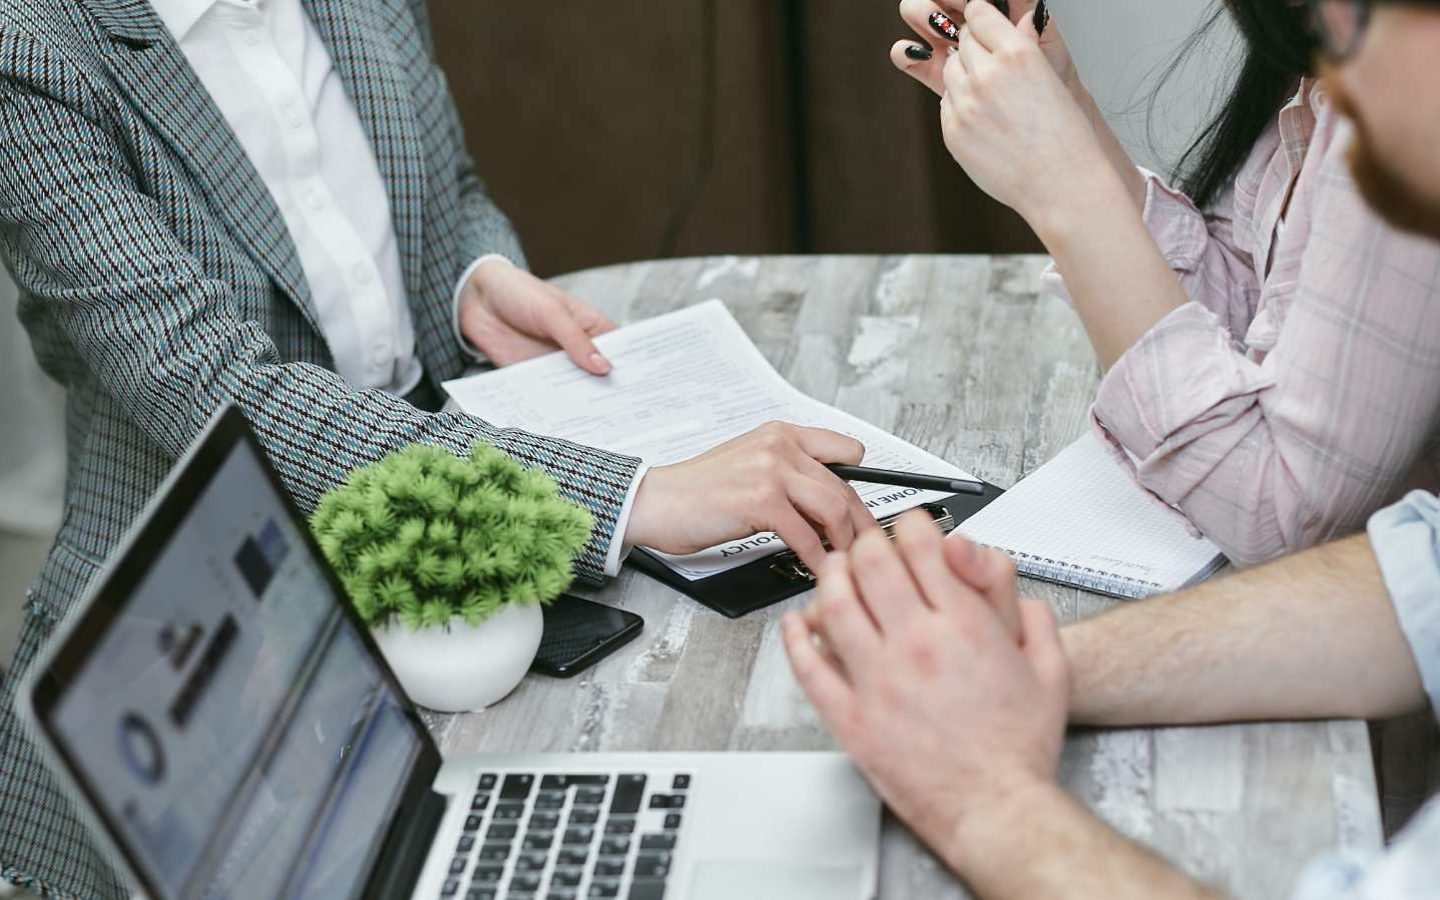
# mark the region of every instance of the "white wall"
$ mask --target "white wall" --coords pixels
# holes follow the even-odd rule
[[[1226,85],[1237,59],[1238,37],[1228,19],[1162,92],[1147,136],[1147,100],[1161,72],[1189,36],[1211,11],[1213,0],[1052,0],[1052,14],[1060,23],[1084,80],[1136,162],[1167,174],[1216,108],[1217,86]]]

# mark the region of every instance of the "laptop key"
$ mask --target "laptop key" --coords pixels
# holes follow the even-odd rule
[[[467,853],[472,850],[475,844],[475,839],[473,835],[466,834],[459,841],[456,849],[457,853]]]
[[[478,789],[486,791],[493,790],[498,782],[498,778],[496,774],[490,773],[485,773],[480,776],[478,783]]]
[[[504,866],[491,863],[483,863],[477,865],[472,877],[472,885],[488,885],[499,881],[503,874]]]
[[[665,882],[657,879],[636,879],[632,883],[628,896],[628,900],[663,900],[665,888]]]
[[[550,810],[562,808],[565,804],[566,795],[562,792],[557,792],[551,791],[538,794],[534,805],[537,810]]]
[[[495,823],[490,826],[486,834],[486,842],[508,841],[514,838],[518,833],[518,825],[511,823]]]
[[[616,836],[614,837],[607,837],[601,841],[600,853],[603,855],[626,855],[630,849],[631,840],[629,836]]]
[[[624,874],[625,866],[625,857],[603,857],[596,860],[593,872],[596,877],[619,877]]]
[[[641,850],[671,850],[675,847],[676,837],[673,833],[661,833],[659,834],[648,834],[641,837],[640,846]]]
[[[532,814],[528,822],[529,828],[543,830],[556,830],[559,825],[559,816],[554,813],[547,813],[537,812]]]
[[[533,892],[538,890],[541,882],[541,876],[532,872],[517,872],[512,877],[510,884],[510,890],[512,893],[516,891]]]
[[[473,887],[466,893],[466,900],[497,900],[497,891],[494,887]]]
[[[480,812],[486,809],[489,803],[490,795],[488,792],[478,792],[475,796],[472,802],[471,809],[475,812]]]
[[[561,867],[555,869],[552,874],[551,881],[552,886],[573,887],[578,887],[583,879],[584,871],[577,868]]]
[[[524,803],[514,802],[503,802],[496,805],[493,815],[493,819],[497,821],[508,821],[517,820],[523,817],[525,809]]]
[[[533,775],[523,774],[512,774],[505,777],[500,793],[500,799],[512,801],[523,801],[529,798],[534,786],[535,779]]]
[[[583,787],[603,787],[608,785],[610,779],[609,775],[544,775],[541,782],[541,790],[565,790],[570,786]]]
[[[523,847],[527,850],[549,850],[554,843],[554,832],[546,832],[532,831],[525,834],[523,841]]]
[[[455,895],[458,891],[460,882],[456,879],[450,879],[445,881],[441,892],[442,896],[449,897]]]
[[[663,828],[668,831],[673,831],[679,829],[682,823],[682,816],[678,813],[670,813],[665,816]]]
[[[582,866],[588,861],[589,855],[588,848],[562,847],[559,852],[557,860],[557,865],[564,866]]]
[[[593,805],[597,806],[603,802],[605,798],[605,790],[602,788],[582,788],[576,791],[576,805]]]
[[[478,859],[488,862],[502,862],[508,859],[511,853],[512,846],[509,842],[497,843],[487,843],[481,845]]]
[[[598,808],[590,807],[578,807],[571,810],[568,820],[568,824],[573,825],[593,825],[598,822],[599,814]]]
[[[544,869],[548,861],[548,854],[543,851],[524,851],[518,857],[516,863],[516,871],[539,871]]]
[[[466,818],[464,829],[465,832],[473,832],[478,831],[483,817],[476,815],[471,815]]]
[[[635,878],[663,877],[668,875],[671,861],[669,853],[641,853],[637,858],[634,873]]]
[[[449,873],[453,875],[458,875],[464,872],[467,865],[467,860],[465,856],[456,856],[452,861],[449,868]]]
[[[567,829],[563,838],[563,843],[567,845],[578,845],[587,846],[594,841],[594,829],[587,826],[579,826]]]
[[[634,819],[628,817],[618,818],[612,816],[606,823],[604,832],[608,835],[618,835],[631,834],[635,830],[636,824]]]
[[[577,896],[577,891],[569,888],[557,888],[552,886],[546,896],[546,900],[576,900]]]
[[[588,894],[588,898],[614,898],[619,896],[620,883],[615,880],[601,880],[597,879],[591,883]]]
[[[627,774],[619,777],[610,806],[610,814],[633,814],[639,811],[644,795],[647,778],[645,774]]]
[[[680,774],[673,777],[672,790],[677,791],[681,791],[688,790],[691,780],[691,776],[687,774]]]

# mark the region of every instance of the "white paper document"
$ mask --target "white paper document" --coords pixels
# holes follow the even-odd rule
[[[560,353],[448,383],[444,386],[461,409],[500,427],[513,427],[642,458],[651,467],[684,461],[770,421],[824,428],[852,436],[866,445],[865,466],[961,478],[972,477],[954,466],[870,424],[801,393],[772,368],[720,300],[712,301],[625,327],[595,340],[598,347],[614,364],[610,375],[598,378],[581,370]],[[785,548],[775,534],[760,534],[683,557],[663,556],[676,571],[693,580],[724,572]],[[946,497],[941,493],[856,483],[857,493],[879,519]]]

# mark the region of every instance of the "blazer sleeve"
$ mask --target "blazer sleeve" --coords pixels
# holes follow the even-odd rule
[[[356,391],[336,373],[321,366],[285,361],[260,323],[245,318],[230,284],[209,275],[164,220],[169,213],[147,194],[128,158],[132,150],[110,129],[97,94],[53,95],[42,86],[11,76],[0,82],[0,140],[5,168],[0,173],[0,239],[22,293],[22,313],[36,342],[59,342],[78,363],[78,373],[103,385],[154,444],[178,457],[221,403],[233,401],[251,423],[288,490],[305,511],[351,470],[412,442],[440,445],[460,454],[482,439],[556,478],[563,495],[593,512],[597,525],[576,569],[581,577],[600,578],[623,503],[640,464],[637,460],[489,424],[461,414],[429,415],[382,391]],[[474,227],[478,236],[485,227],[485,216],[477,210]]]
[[[461,202],[462,228],[461,253],[454,263],[452,283],[457,283],[475,261],[489,254],[499,254],[523,269],[529,266],[517,233],[508,218],[490,196],[487,186],[479,176],[472,156],[468,151],[463,123],[445,74],[436,57],[434,39],[426,0],[409,0],[420,37],[428,51],[433,75],[444,88],[444,107],[442,114],[451,144],[456,150],[453,169],[444,175],[454,178],[458,185]]]

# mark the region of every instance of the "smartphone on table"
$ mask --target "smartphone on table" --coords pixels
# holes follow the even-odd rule
[[[544,630],[541,645],[532,669],[543,674],[564,678],[571,677],[592,666],[636,637],[643,629],[643,619],[635,614],[570,595],[563,594],[544,609]]]

